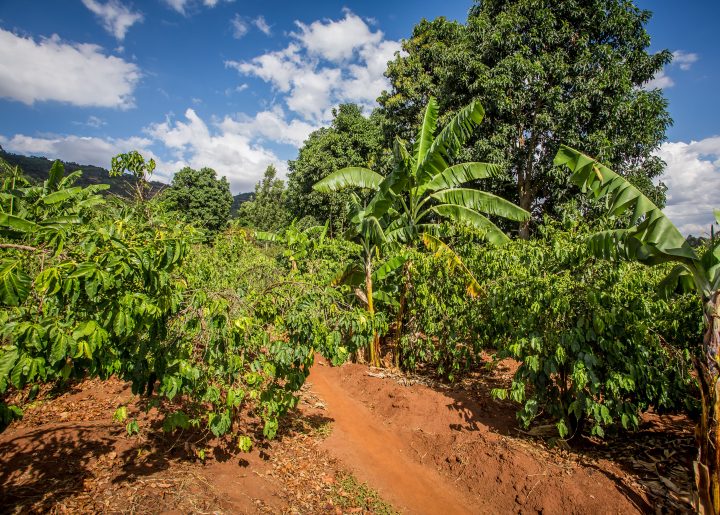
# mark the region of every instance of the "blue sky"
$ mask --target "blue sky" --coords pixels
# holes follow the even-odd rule
[[[273,162],[283,173],[307,134],[328,122],[334,105],[352,100],[371,109],[379,92],[387,85],[382,75],[386,63],[421,18],[445,17],[464,21],[470,0],[307,2],[220,0],[3,0],[0,4],[0,143],[7,151],[46,156],[108,167],[111,155],[135,148],[158,160],[158,178],[167,181],[181,166],[210,166],[229,178],[234,192],[251,190],[267,165]],[[668,214],[685,232],[702,233],[710,222],[712,207],[720,207],[713,193],[720,190],[720,104],[715,93],[720,76],[720,59],[713,34],[720,15],[720,3],[714,0],[690,2],[637,0],[638,5],[656,12],[648,27],[652,40],[652,51],[667,48],[677,57],[650,85],[664,88],[675,123],[659,153],[669,163],[664,180],[669,186]]]

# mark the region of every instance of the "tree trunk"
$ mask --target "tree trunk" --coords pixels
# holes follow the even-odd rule
[[[529,212],[531,212],[532,202],[533,198],[529,190],[529,185],[523,184],[519,189],[519,206]],[[530,237],[530,220],[519,223],[519,237],[527,241]]]
[[[403,323],[408,294],[410,289],[410,261],[405,263],[403,268],[404,286],[400,299],[398,312],[396,320],[396,329],[393,360],[396,368],[400,368],[400,340],[402,336]]]
[[[704,310],[706,329],[703,341],[702,356],[695,363],[701,390],[702,412],[696,431],[698,454],[697,460],[693,463],[697,491],[696,510],[703,515],[720,515],[720,381],[720,365],[718,361],[720,348],[720,292],[714,292],[709,300],[705,301]]]
[[[375,324],[374,318],[375,310],[374,312],[372,277],[372,260],[371,256],[366,257],[365,270],[365,277],[368,313],[369,311],[372,323]],[[370,348],[370,366],[379,366],[379,355],[380,351],[379,346],[379,336],[375,328],[373,328],[373,336]]]

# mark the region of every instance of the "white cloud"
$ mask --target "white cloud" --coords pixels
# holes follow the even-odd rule
[[[682,71],[686,71],[690,70],[693,64],[698,61],[699,57],[698,54],[694,53],[685,52],[681,50],[677,50],[672,53],[673,58],[669,66],[670,67],[677,67]],[[655,77],[643,85],[643,89],[648,90],[669,88],[675,86],[675,81],[667,73],[667,66],[657,73]]]
[[[187,8],[202,3],[202,5],[212,8],[216,6],[221,0],[202,0],[202,2],[198,0],[165,0],[165,3],[170,7],[179,13],[183,15],[187,15]],[[232,2],[235,0],[224,0],[227,2]]]
[[[373,31],[366,21],[345,9],[343,19],[337,21],[327,20],[313,22],[308,25],[296,21],[300,31],[289,35],[293,40],[282,50],[259,55],[248,62],[227,61],[226,66],[235,69],[244,75],[255,76],[269,83],[282,94],[287,108],[313,125],[330,120],[332,108],[340,102],[355,102],[367,108],[374,106],[376,99],[383,90],[390,86],[384,75],[387,63],[401,48],[399,41],[384,40],[384,34],[379,30]]]
[[[91,117],[90,115],[85,123],[85,125],[90,126],[88,127],[98,128],[102,126],[107,125],[107,123],[99,117],[91,115]]]
[[[696,53],[689,53],[679,50],[674,52],[673,53],[673,59],[672,63],[678,66],[681,70],[685,71],[689,70],[692,66],[699,58]]]
[[[712,210],[720,208],[720,201],[716,193],[720,190],[720,135],[699,141],[683,142],[667,142],[659,148],[658,155],[668,164],[661,180],[668,186],[668,197],[665,212],[684,234],[705,235],[714,219]]]
[[[264,54],[253,59],[251,63],[234,61],[226,61],[225,65],[247,75],[254,75],[272,84],[283,93],[289,92],[292,84],[293,78],[300,72],[303,65],[301,58],[299,54],[300,49],[296,44],[291,44],[283,50]]]
[[[132,94],[141,77],[139,67],[116,56],[105,55],[102,48],[93,44],[63,43],[57,35],[36,42],[31,38],[22,37],[0,28],[0,96],[30,105],[43,101],[58,101],[80,106],[94,106],[127,108],[133,106]]]
[[[285,113],[277,106],[271,110],[259,112],[254,116],[240,114],[207,124],[192,108],[187,109],[183,119],[175,120],[168,117],[164,122],[152,124],[144,130],[146,137],[133,137],[125,139],[89,137],[74,135],[46,135],[38,137],[19,134],[9,137],[0,136],[0,145],[8,151],[28,155],[38,155],[109,168],[111,157],[119,153],[137,149],[147,158],[155,158],[157,165],[155,178],[169,183],[174,173],[187,165],[194,168],[211,167],[220,175],[228,178],[233,192],[252,191],[255,185],[261,178],[268,165],[274,164],[282,178],[287,174],[287,163],[264,145],[269,142],[300,146],[316,127],[300,120],[287,121]],[[90,117],[87,124],[102,121],[94,117]]]
[[[347,60],[352,57],[355,51],[364,47],[377,45],[383,39],[383,32],[372,32],[365,21],[346,9],[344,19],[337,21],[326,20],[322,21],[316,21],[308,25],[296,21],[296,23],[302,32],[292,35],[299,40],[310,55],[318,56],[331,61],[336,62]]]
[[[172,163],[173,173],[183,166],[190,166],[194,168],[211,167],[221,176],[227,177],[233,191],[251,191],[268,165],[274,164],[282,176],[287,172],[286,164],[271,151],[254,142],[242,125],[234,126],[230,123],[219,123],[219,130],[211,131],[207,124],[199,117],[193,109],[187,109],[185,113],[185,121],[173,121],[169,119],[162,123],[152,125],[147,130],[148,135],[160,142],[173,151],[176,160]]]
[[[134,137],[123,139],[88,137],[73,135],[38,137],[17,134],[10,138],[0,136],[0,143],[4,149],[10,152],[28,155],[40,156],[83,164],[89,164],[109,168],[111,157],[119,153],[137,149],[147,157],[155,157],[149,148],[152,142],[148,138]]]
[[[237,13],[231,21],[231,23],[233,30],[233,36],[235,39],[239,39],[246,35],[249,29],[247,23],[243,21],[242,17]]]
[[[223,133],[244,135],[249,138],[258,139],[266,139],[271,141],[300,147],[310,134],[319,127],[307,123],[297,119],[288,122],[282,109],[276,106],[273,110],[259,112],[253,118],[246,115],[239,115],[235,118],[227,116],[217,125]]]
[[[119,41],[123,40],[129,28],[134,24],[143,21],[143,16],[141,13],[132,11],[118,0],[109,0],[104,4],[95,0],[82,0],[83,4],[101,20],[103,27]]]
[[[271,28],[265,20],[264,16],[260,15],[255,19],[253,20],[253,24],[262,32],[269,37],[271,34]]]
[[[674,86],[675,82],[671,77],[667,75],[664,69],[658,72],[653,79],[644,84],[643,89],[650,91],[654,89],[665,89]]]

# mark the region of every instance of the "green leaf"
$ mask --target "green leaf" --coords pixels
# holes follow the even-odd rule
[[[33,222],[17,216],[6,213],[0,213],[0,227],[5,227],[15,231],[26,233],[31,233],[36,232],[39,228],[39,226]]]
[[[503,217],[510,220],[517,221],[526,221],[530,219],[530,213],[509,201],[493,194],[478,190],[466,188],[456,188],[452,189],[446,189],[435,193],[430,196],[443,203],[459,205],[480,212]]]
[[[125,406],[119,406],[121,407],[117,408],[113,415],[113,421],[117,422],[122,423],[127,419],[127,407]]]
[[[434,140],[431,146],[418,167],[418,178],[420,184],[424,184],[449,167],[446,160],[454,156],[471,136],[484,117],[484,110],[479,101],[474,101],[459,111],[442,130]]]
[[[42,200],[44,204],[49,205],[55,204],[71,198],[79,193],[83,189],[80,187],[69,188],[60,190],[50,194],[43,197]]]
[[[694,290],[694,286],[693,279],[691,274],[684,265],[676,265],[671,271],[658,285],[658,295],[664,299],[669,299],[676,291],[689,292]]]
[[[17,361],[19,354],[19,352],[17,348],[13,346],[4,351],[0,356],[0,393],[3,393],[6,389],[9,376]]]
[[[240,436],[237,443],[238,449],[242,451],[243,452],[250,452],[252,448],[252,441],[250,437],[246,436]]]
[[[47,190],[51,191],[55,190],[57,186],[63,177],[65,172],[63,163],[59,160],[55,160],[49,172],[49,177],[45,185]]]
[[[468,223],[480,230],[484,238],[490,243],[497,246],[503,245],[509,241],[509,237],[487,218],[474,210],[459,205],[449,204],[441,204],[431,209],[440,215],[451,219],[457,222],[461,222]]]
[[[564,438],[568,435],[569,431],[564,419],[561,419],[556,425],[560,438]]]
[[[433,177],[434,178],[420,189],[421,194],[424,190],[435,191],[446,188],[455,188],[469,181],[491,177],[496,177],[500,176],[503,170],[501,166],[495,164],[476,162],[466,162],[449,167],[439,174]]]
[[[275,242],[281,241],[284,239],[282,237],[274,233],[265,231],[255,231],[255,237],[258,241],[262,241]]]
[[[185,429],[190,428],[190,420],[187,414],[186,414],[181,410],[168,414],[163,422],[163,430],[166,432],[171,432],[178,428]]]
[[[369,169],[360,167],[347,167],[332,173],[312,186],[314,190],[324,193],[328,193],[341,190],[347,188],[357,188],[377,190],[383,181],[383,176]]]
[[[51,365],[66,358],[69,345],[69,339],[67,335],[61,331],[57,331],[54,338],[52,342],[51,351],[49,358]]]
[[[399,307],[399,302],[392,297],[386,292],[381,290],[374,290],[373,293],[373,299],[384,303],[390,306],[395,308]]]
[[[409,259],[409,255],[403,254],[397,254],[386,261],[380,266],[376,269],[372,275],[373,281],[381,281],[384,279],[399,267],[403,266]]]
[[[415,155],[415,168],[412,173],[416,176],[420,165],[424,160],[428,153],[432,145],[435,132],[437,127],[438,113],[438,105],[435,97],[430,97],[427,103],[422,123],[414,145]]]
[[[22,264],[20,260],[14,260],[12,261],[4,261],[0,262],[0,304],[11,306],[18,306],[24,303],[29,294],[32,282],[30,276],[21,268]]]
[[[563,145],[557,154],[554,161],[557,166],[566,166],[572,173],[570,177],[571,182],[598,199],[606,197],[608,201],[608,213],[617,217],[626,212],[631,212],[631,227],[620,231],[611,231],[595,238],[591,245],[594,253],[602,257],[613,256],[620,259],[633,259],[650,265],[666,261],[678,261],[690,264],[697,261],[698,257],[680,232],[657,206],[628,181],[605,166],[579,151]]]
[[[218,414],[216,413],[211,413],[209,416],[209,428],[213,434],[217,437],[221,436],[228,432],[231,426],[231,421],[230,414],[229,410],[225,410]]]
[[[134,434],[139,434],[139,425],[137,421],[138,420],[131,420],[126,426],[126,431],[129,437],[130,436]]]

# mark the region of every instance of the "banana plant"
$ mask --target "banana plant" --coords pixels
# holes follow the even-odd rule
[[[697,428],[698,454],[694,466],[696,489],[696,509],[704,514],[720,515],[720,242],[713,233],[709,245],[700,253],[696,252],[662,211],[627,180],[592,158],[574,149],[562,146],[555,158],[555,165],[565,165],[571,172],[570,181],[595,198],[606,198],[609,215],[617,216],[630,214],[630,222],[627,228],[598,232],[590,238],[589,245],[593,254],[603,259],[637,261],[650,266],[667,263],[675,265],[660,285],[660,295],[667,296],[678,290],[693,291],[701,298],[704,310],[705,332],[698,357],[695,362],[702,399],[702,415]],[[720,211],[715,210],[715,219],[720,224]]]
[[[422,124],[414,141],[411,155],[402,139],[396,138],[393,149],[393,169],[386,179],[370,169],[359,167],[344,168],[329,175],[314,186],[317,191],[329,192],[351,187],[375,189],[386,201],[396,201],[397,213],[387,227],[387,238],[392,241],[409,242],[419,240],[422,233],[437,233],[439,218],[468,223],[477,228],[488,242],[499,245],[508,241],[509,237],[485,215],[495,215],[514,221],[527,221],[531,217],[527,211],[500,197],[484,191],[461,186],[470,181],[499,176],[502,168],[497,165],[479,162],[469,162],[451,165],[453,158],[469,139],[484,117],[484,110],[477,100],[458,112],[437,135],[438,107],[437,101],[431,97],[426,107]]]
[[[365,167],[348,167],[332,173],[314,185],[315,190],[327,193],[349,188],[371,189],[376,192],[364,212],[373,215],[374,219],[385,221],[383,238],[392,243],[411,243],[420,240],[433,251],[458,262],[460,258],[448,247],[434,237],[439,231],[439,217],[474,226],[490,244],[500,245],[508,241],[509,237],[485,215],[499,216],[515,221],[528,221],[531,213],[502,198],[487,192],[462,186],[470,181],[499,176],[501,169],[497,165],[479,162],[469,162],[451,165],[455,156],[472,135],[484,117],[484,110],[478,101],[474,101],[457,113],[441,131],[437,132],[438,102],[431,96],[426,107],[423,120],[412,147],[412,155],[407,149],[406,143],[399,138],[395,139],[393,146],[392,171],[385,177]],[[468,292],[472,294],[477,291],[477,281],[463,265],[468,281]],[[397,327],[401,326],[403,316],[401,303]],[[368,285],[372,276],[370,272]]]

